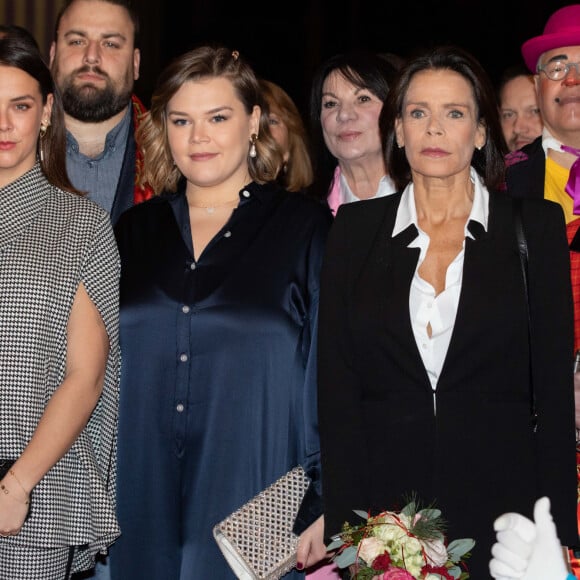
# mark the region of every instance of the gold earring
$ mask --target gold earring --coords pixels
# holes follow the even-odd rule
[[[44,163],[44,158],[43,143],[49,124],[48,122],[43,121],[41,124],[39,134],[39,141],[38,146],[40,161]]]

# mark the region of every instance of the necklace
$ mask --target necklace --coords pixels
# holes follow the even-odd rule
[[[216,209],[233,205],[239,203],[239,197],[235,197],[237,198],[222,203],[214,204],[195,204],[190,202],[189,205],[191,207],[201,209],[205,209],[206,213],[210,214],[214,213]]]

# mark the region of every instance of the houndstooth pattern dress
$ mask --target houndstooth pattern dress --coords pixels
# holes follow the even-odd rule
[[[119,264],[117,250],[108,214],[93,202],[50,185],[37,165],[7,187],[0,188],[0,458],[17,458],[29,441],[50,398],[65,377],[67,321],[78,285],[82,282],[102,316],[110,341],[110,349],[102,395],[87,425],[69,451],[45,476],[33,490],[31,516],[17,536],[0,540],[0,552],[4,542],[20,547],[51,548],[79,545],[73,565],[73,572],[93,566],[95,554],[110,545],[120,533],[115,514],[116,442],[120,356],[118,341],[118,294]]]

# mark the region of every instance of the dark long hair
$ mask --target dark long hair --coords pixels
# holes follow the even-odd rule
[[[486,127],[486,141],[481,150],[475,150],[472,159],[471,164],[480,176],[488,189],[495,190],[501,189],[504,183],[505,165],[504,157],[507,149],[501,128],[493,84],[482,66],[471,54],[460,47],[450,45],[432,48],[408,59],[392,87],[379,119],[379,125],[382,137],[385,161],[391,178],[394,182],[397,190],[402,190],[411,180],[411,170],[406,157],[404,149],[399,149],[396,142],[395,121],[402,116],[404,100],[412,79],[417,73],[427,70],[451,70],[461,75],[468,82],[472,89],[477,109],[477,121]]]
[[[43,137],[38,137],[38,150],[41,168],[46,177],[54,185],[74,193],[81,194],[71,184],[66,169],[66,134],[63,109],[60,95],[54,83],[49,69],[37,48],[30,42],[9,34],[0,39],[0,65],[16,68],[28,74],[37,81],[41,92],[43,104],[46,104],[49,95],[53,94],[53,102],[50,123]],[[39,154],[42,148],[42,156]]]
[[[310,95],[310,129],[313,154],[314,182],[307,192],[312,196],[325,201],[333,182],[333,174],[337,164],[337,160],[329,151],[324,141],[321,124],[320,114],[324,82],[331,73],[337,71],[349,82],[359,88],[368,90],[384,103],[388,95],[390,86],[397,72],[394,60],[366,50],[355,50],[345,53],[334,55],[322,63],[315,72],[312,81]]]

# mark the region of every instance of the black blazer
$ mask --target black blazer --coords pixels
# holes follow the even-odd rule
[[[508,193],[516,197],[530,197],[540,199],[544,197],[545,168],[545,153],[542,146],[542,137],[540,136],[531,143],[523,147],[521,151],[508,154],[508,159],[512,158],[516,159],[523,154],[528,158],[508,165],[506,172],[506,182]]]
[[[532,517],[533,502],[544,493],[551,498],[554,515],[563,544],[576,545],[576,475],[572,370],[573,334],[569,261],[562,208],[545,200],[525,200],[523,214],[529,249],[530,298],[533,321],[533,352],[534,382],[540,419],[536,435],[531,430],[527,324],[524,288],[513,224],[513,199],[501,193],[491,194],[488,233],[479,224],[469,224],[476,239],[466,239],[461,295],[453,335],[434,396],[412,330],[409,312],[409,290],[420,249],[406,247],[416,235],[415,225],[392,238],[392,231],[401,194],[341,206],[330,234],[322,270],[319,329],[319,413],[327,537],[339,531],[343,520],[357,521],[352,509],[378,511],[402,507],[405,496],[414,490],[425,504],[435,502],[449,522],[449,538],[474,537],[477,543],[469,563],[473,579],[487,578],[491,546],[495,540],[492,521],[503,512],[518,511]]]
[[[506,173],[506,178],[507,192],[511,195],[517,197],[525,197],[544,198],[545,164],[546,159],[542,144],[542,137],[540,136],[531,143],[522,148],[522,152],[528,157],[508,166]],[[580,229],[578,229],[569,246],[571,251],[580,252]]]

